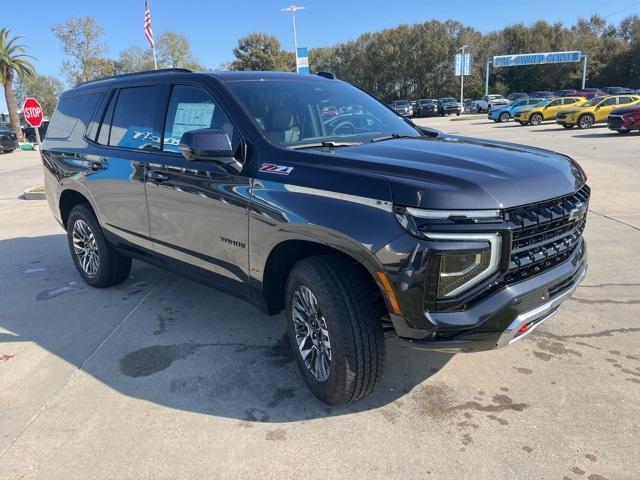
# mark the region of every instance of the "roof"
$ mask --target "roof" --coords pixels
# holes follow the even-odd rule
[[[315,75],[307,75],[290,72],[266,71],[220,71],[218,72],[210,72],[207,74],[215,77],[223,82],[245,81],[254,80],[299,80],[322,81],[330,81],[325,78]]]

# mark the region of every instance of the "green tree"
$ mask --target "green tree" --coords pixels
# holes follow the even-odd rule
[[[157,44],[158,60],[159,67],[170,68],[186,68],[195,71],[205,71],[206,69],[194,59],[189,41],[186,36],[172,31],[166,31],[159,36],[156,43]]]
[[[235,58],[229,66],[229,70],[279,71],[295,71],[295,58],[293,53],[285,51],[276,37],[262,33],[253,33],[239,39],[237,46],[232,50]]]
[[[37,99],[41,105],[45,116],[50,117],[54,111],[59,97],[64,90],[64,85],[57,77],[34,74],[36,75],[21,77],[16,85],[16,95],[19,103],[21,103],[28,97],[32,97]]]
[[[5,28],[0,29],[0,80],[3,84],[6,102],[9,112],[10,121],[12,128],[21,140],[23,137],[19,121],[16,97],[13,87],[13,83],[16,78],[16,74],[20,78],[24,79],[34,75],[34,68],[28,59],[33,58],[26,54],[26,46],[19,43],[17,43],[22,36],[17,36],[9,37],[9,30]]]
[[[107,47],[101,40],[105,30],[97,23],[94,17],[88,16],[86,17],[73,17],[60,24],[53,25],[52,30],[56,37],[61,41],[63,52],[72,59],[63,61],[63,70],[71,82],[75,84],[114,74],[114,61],[105,58]]]
[[[121,51],[118,58],[115,62],[115,69],[118,74],[123,73],[130,73],[150,70],[154,70],[155,66],[152,52],[150,49],[137,46],[133,46]]]

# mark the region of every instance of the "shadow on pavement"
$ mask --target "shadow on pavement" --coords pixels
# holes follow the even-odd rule
[[[64,234],[17,238],[0,241],[0,284],[7,307],[0,317],[0,348],[5,351],[12,342],[33,342],[68,363],[74,365],[109,387],[125,395],[172,408],[252,422],[288,422],[346,414],[382,407],[403,396],[446,365],[453,354],[416,351],[401,345],[395,337],[386,340],[386,369],[383,381],[370,397],[347,407],[329,407],[313,397],[304,384],[285,336],[285,321],[282,315],[273,317],[265,316],[249,304],[151,266],[135,262],[131,278],[121,285],[107,289],[94,289],[83,284],[70,259]]]
[[[621,138],[636,137],[640,136],[640,132],[631,132],[627,134],[621,134],[617,132],[607,131],[609,132],[593,133],[586,133],[577,135],[573,135],[574,138],[578,138],[582,139],[589,138]]]

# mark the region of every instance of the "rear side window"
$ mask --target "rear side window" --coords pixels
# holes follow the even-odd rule
[[[617,98],[613,97],[607,99],[599,105],[604,106],[609,106],[616,105],[617,103]]]
[[[619,100],[619,104],[625,104],[634,102],[632,97],[620,97]]]
[[[67,139],[71,137],[75,130],[82,135],[83,135],[92,116],[101,93],[89,93],[88,94],[69,96],[63,96],[60,100],[47,130],[47,138],[58,139]]]
[[[134,149],[161,150],[161,131],[165,105],[165,87],[161,86],[126,87],[120,90],[115,101],[109,135],[108,145]],[[103,132],[107,127],[103,123],[99,136],[99,141],[104,140]],[[105,116],[104,122],[108,122],[109,117]]]
[[[577,99],[573,98],[567,98],[563,100],[563,104],[568,105],[568,104],[572,104],[577,102]]]

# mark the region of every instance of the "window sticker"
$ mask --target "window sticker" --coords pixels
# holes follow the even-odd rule
[[[215,104],[211,103],[178,103],[171,132],[165,139],[165,145],[171,145],[178,146],[181,138],[184,133],[188,131],[204,128],[210,128],[215,108]]]

